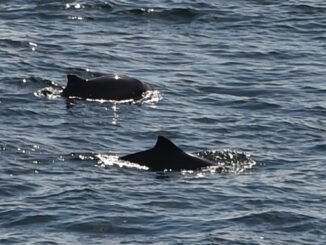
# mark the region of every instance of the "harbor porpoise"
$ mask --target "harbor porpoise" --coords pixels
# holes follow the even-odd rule
[[[140,99],[145,91],[149,90],[148,86],[137,79],[126,76],[111,75],[107,75],[94,78],[87,80],[81,78],[75,75],[71,75],[67,75],[68,82],[62,93],[63,97],[78,97],[88,99],[94,99],[117,100]]]
[[[189,154],[185,152],[179,148],[173,143],[168,139],[162,136],[158,136],[156,144],[153,148],[143,151],[121,157],[119,158],[122,160],[131,162],[147,166],[151,170],[157,171],[170,170],[197,170],[206,167],[216,165],[212,162],[208,160]]]

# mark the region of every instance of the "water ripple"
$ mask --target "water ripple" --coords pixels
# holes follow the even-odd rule
[[[0,243],[30,244],[122,244],[185,244],[322,244],[325,239],[325,130],[326,126],[325,85],[325,14],[326,6],[322,0],[311,1],[293,0],[287,2],[264,0],[232,1],[168,0],[141,1],[95,0],[68,1],[3,0],[0,5],[0,55],[2,59],[0,69],[0,178],[1,234]],[[139,103],[118,103],[105,101],[67,100],[60,96],[69,72],[88,78],[112,73],[134,76],[154,87]],[[119,161],[117,156],[147,148],[159,134],[175,139],[183,149],[196,149],[198,155],[215,161],[219,168],[190,172],[153,172]]]

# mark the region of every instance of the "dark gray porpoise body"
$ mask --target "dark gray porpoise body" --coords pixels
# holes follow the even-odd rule
[[[179,148],[173,143],[168,139],[160,135],[157,140],[156,145],[151,149],[128,155],[122,157],[119,159],[147,166],[151,170],[157,171],[170,170],[195,170],[200,169],[206,167],[215,165],[214,163],[207,160],[186,153]]]
[[[61,94],[66,97],[76,97],[94,99],[117,100],[140,99],[142,96],[143,92],[147,91],[150,88],[137,79],[126,76],[119,76],[111,75],[103,76],[87,80],[85,80],[75,75],[67,75],[68,82],[67,85]]]

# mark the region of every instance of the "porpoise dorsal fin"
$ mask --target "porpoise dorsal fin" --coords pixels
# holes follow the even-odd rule
[[[70,82],[70,85],[83,83],[87,81],[77,76],[72,74],[68,74],[67,77],[68,81],[68,85]]]
[[[165,137],[163,136],[158,136],[157,141],[153,149],[158,150],[163,149],[169,151],[177,151],[184,152],[179,148],[171,141]]]

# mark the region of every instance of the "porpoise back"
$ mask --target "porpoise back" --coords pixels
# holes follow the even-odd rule
[[[214,165],[214,163],[202,158],[188,154],[179,148],[172,142],[168,139],[162,136],[158,136],[157,142],[153,148],[147,150],[132,154],[121,157],[120,159],[123,160],[147,166],[151,170],[157,171],[170,170],[195,170]]]
[[[63,91],[62,95],[66,97],[74,97],[94,99],[116,100],[120,100],[137,99],[141,98],[143,93],[150,88],[137,79],[126,76],[109,75],[98,77],[92,79],[86,80],[79,77],[75,75],[67,75],[68,82],[67,85]]]

